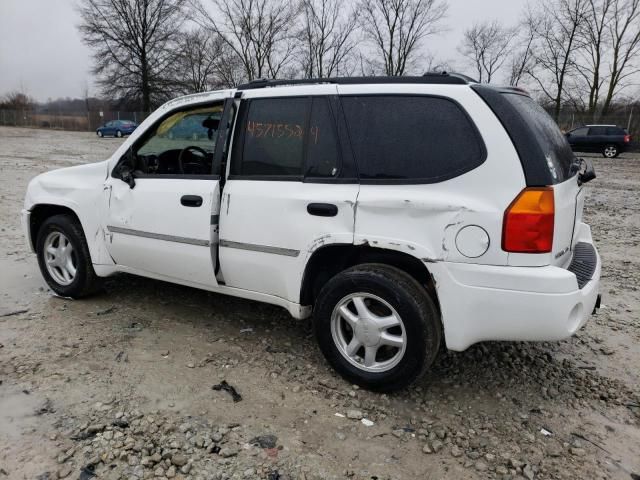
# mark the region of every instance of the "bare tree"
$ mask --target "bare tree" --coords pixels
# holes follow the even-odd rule
[[[215,10],[213,14],[198,0],[191,1],[198,14],[197,21],[220,36],[237,57],[243,67],[245,79],[249,81],[267,76],[274,78],[284,73],[287,67],[292,61],[292,54],[297,45],[291,30],[299,13],[299,4],[294,0],[210,0]]]
[[[344,11],[344,3],[339,0],[302,0],[302,10],[303,26],[300,36],[302,43],[299,55],[302,72],[306,78],[323,77],[328,77],[340,75],[350,75],[355,69],[354,54],[355,42],[353,38],[353,33],[356,27],[355,11]]]
[[[614,0],[613,11],[613,19],[610,25],[610,32],[612,43],[612,59],[610,69],[610,79],[601,114],[605,115],[609,112],[615,96],[625,85],[627,78],[640,72],[640,16],[640,0]]]
[[[425,38],[441,31],[441,22],[447,14],[448,6],[445,0],[361,0],[358,9],[358,18],[365,37],[373,46],[375,53],[373,62],[380,65],[381,69],[386,75],[397,76],[405,74],[413,65]]]
[[[173,66],[176,82],[184,94],[203,92],[209,90],[214,82],[215,64],[220,52],[222,42],[220,38],[211,35],[202,28],[182,33],[178,42],[179,53],[176,57]]]
[[[583,46],[579,51],[577,74],[585,84],[589,94],[586,104],[587,112],[595,118],[596,112],[599,102],[601,89],[607,80],[607,76],[604,70],[607,53],[610,46],[609,26],[612,20],[612,11],[615,0],[586,0],[585,19],[579,30],[580,42]]]
[[[531,14],[530,7],[516,29],[516,35],[513,41],[513,45],[508,66],[509,73],[508,82],[509,86],[517,86],[524,80],[528,72],[535,70],[534,46],[537,35],[539,17]]]
[[[85,43],[94,50],[94,70],[104,94],[111,97],[119,97],[128,101],[139,101],[143,110],[147,112],[170,95],[172,85],[169,74],[175,51],[174,46],[178,36],[183,17],[181,13],[186,0],[82,0],[79,9],[82,21],[79,28]]]
[[[492,21],[480,22],[476,23],[470,28],[465,31],[459,51],[470,63],[474,67],[480,82],[490,83],[497,71],[501,68],[508,58],[507,53],[516,34],[514,29],[501,26],[497,20]]]
[[[563,101],[566,97],[567,84],[575,73],[577,51],[581,46],[580,42],[579,31],[586,17],[586,0],[543,0],[540,5],[541,9],[538,13],[531,12],[532,15],[539,15],[539,18],[530,22],[535,28],[537,42],[534,56],[535,68],[527,72],[535,81],[543,95],[552,104],[553,116],[557,121]]]
[[[12,110],[21,110],[19,111],[31,110],[35,105],[35,100],[22,91],[15,90],[8,93],[1,98],[0,99],[0,108]]]

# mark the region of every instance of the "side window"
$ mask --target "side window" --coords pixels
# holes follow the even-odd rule
[[[607,127],[606,131],[606,135],[625,135],[624,131],[620,128],[616,127]]]
[[[306,121],[309,102],[309,98],[250,99],[238,139],[243,138],[242,148],[234,150],[234,159],[232,163],[232,174],[246,176],[287,176],[298,177],[302,175],[304,157],[303,153]]]
[[[330,109],[328,99],[323,97],[314,97],[312,101],[312,109],[309,124],[309,135],[307,143],[307,148],[306,169],[305,176],[310,177],[335,177],[338,173],[340,162],[340,155],[334,118]]]
[[[390,95],[386,96],[375,95],[371,96],[347,96],[342,99],[352,145],[362,180],[387,181],[403,181],[431,183],[455,177],[482,164],[485,158],[485,147],[477,130],[463,110],[453,101],[438,97]]]
[[[590,127],[589,131],[589,135],[591,136],[602,135],[606,135],[606,127]]]
[[[220,102],[209,106],[175,112],[171,114],[146,132],[141,141],[134,146],[133,154],[136,171],[141,174],[172,175],[207,175],[212,174],[212,164],[218,128],[224,105]]]
[[[571,136],[586,136],[588,133],[588,128],[586,127],[582,127],[584,128],[578,128],[571,132]]]

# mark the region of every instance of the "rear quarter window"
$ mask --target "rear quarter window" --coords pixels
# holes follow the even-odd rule
[[[574,159],[574,155],[568,142],[551,116],[537,103],[531,98],[525,95],[514,93],[501,93],[520,115],[527,125],[541,150],[542,155],[550,174],[552,183],[560,183],[568,179],[571,174],[571,166]]]
[[[364,183],[432,183],[447,180],[471,170],[482,164],[486,156],[486,150],[478,131],[464,110],[455,102],[446,98],[425,96],[372,95],[368,96],[345,96],[341,98],[348,127],[349,135],[359,171],[360,180]]]

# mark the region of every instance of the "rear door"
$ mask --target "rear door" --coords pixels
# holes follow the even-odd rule
[[[607,128],[603,126],[595,126],[589,128],[588,141],[588,145],[589,151],[593,152],[597,152],[601,151],[608,140],[607,135]]]
[[[336,125],[336,86],[293,87],[297,95],[278,96],[284,89],[262,89],[245,91],[240,103],[234,133],[228,177],[222,193],[220,217],[220,266],[225,285],[277,296],[298,303],[302,276],[307,259],[314,251],[328,243],[353,243],[354,207],[358,193],[358,184],[342,157]]]

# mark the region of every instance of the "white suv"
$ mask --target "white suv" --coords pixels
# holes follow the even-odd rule
[[[408,385],[432,364],[442,344],[457,352],[483,340],[558,340],[570,336],[583,325],[599,301],[600,259],[593,245],[589,226],[582,222],[584,192],[581,185],[595,176],[590,165],[574,158],[570,146],[551,118],[523,91],[477,84],[456,74],[428,74],[422,77],[325,79],[302,81],[256,81],[235,89],[187,96],[168,102],[149,117],[107,161],[53,171],[32,179],[26,197],[22,223],[48,285],[61,296],[80,297],[94,291],[100,277],[125,272],[283,306],[297,319],[312,316],[319,347],[333,367],[350,381],[375,390],[392,390]]]

